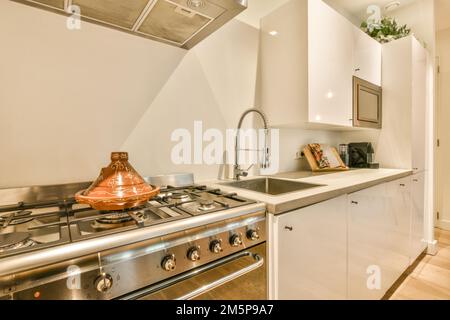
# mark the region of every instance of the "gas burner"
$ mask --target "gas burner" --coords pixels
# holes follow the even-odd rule
[[[188,194],[184,192],[172,192],[168,191],[170,192],[163,193],[158,196],[157,197],[156,199],[161,201],[168,202],[173,201],[171,202],[183,203],[189,201],[191,201],[191,196]]]
[[[132,218],[128,213],[124,212],[114,213],[109,213],[109,212],[95,221],[102,224],[113,224],[124,223],[132,220]]]
[[[200,200],[199,203],[200,205],[198,209],[201,211],[209,211],[215,209],[214,201],[212,200]]]
[[[183,201],[187,201],[191,199],[189,195],[185,193],[179,192],[173,192],[169,197],[173,199]]]
[[[37,242],[31,239],[30,240],[30,235],[29,233],[21,232],[15,232],[17,233],[1,234],[0,235],[0,253],[2,252],[24,248],[30,247],[35,245],[38,244]]]
[[[11,226],[13,226],[23,224],[31,221],[35,218],[31,217],[32,211],[28,211],[22,210],[23,211],[19,211],[11,213],[0,215],[0,224],[4,225],[4,227]]]
[[[95,220],[91,225],[94,229],[103,230],[111,229],[135,224],[136,222],[141,223],[145,222],[149,219],[148,215],[144,211],[124,212],[110,212],[104,213],[105,215]]]

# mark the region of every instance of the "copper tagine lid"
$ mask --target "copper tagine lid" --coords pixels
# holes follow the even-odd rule
[[[128,153],[124,152],[113,152],[111,155],[111,162],[109,166],[102,169],[98,178],[88,189],[78,192],[75,197],[77,202],[87,204],[98,210],[107,211],[112,211],[123,210],[140,206],[144,204],[150,199],[157,195],[160,191],[160,187],[153,187],[146,183],[144,179],[138,174],[128,161]]]

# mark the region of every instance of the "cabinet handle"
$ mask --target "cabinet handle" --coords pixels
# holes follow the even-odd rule
[[[413,168],[413,170],[418,171],[420,169],[418,168]]]
[[[400,184],[401,187],[405,187],[407,185],[403,184]]]
[[[285,230],[293,231],[293,227],[289,226],[285,226]]]
[[[352,204],[357,205],[360,203],[356,201],[351,201]]]
[[[413,179],[413,182],[419,182],[419,180],[417,179]]]
[[[355,72],[359,72],[361,69],[360,68],[356,68],[355,71]]]

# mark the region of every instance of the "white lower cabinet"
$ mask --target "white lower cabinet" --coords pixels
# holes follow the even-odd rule
[[[348,195],[349,212],[348,227],[348,295],[350,299],[380,299],[407,268],[409,264],[410,199],[410,177],[380,185]]]
[[[411,242],[410,247],[411,251],[410,256],[410,264],[412,264],[426,248],[427,245],[424,239],[424,224],[425,208],[424,204],[425,194],[425,174],[424,172],[417,174],[412,176],[411,191],[412,199],[411,203],[412,207],[411,218]]]
[[[384,294],[383,290],[386,289],[386,281],[383,277],[376,278],[378,273],[382,275],[389,265],[386,253],[389,246],[388,231],[388,225],[392,223],[392,219],[387,215],[386,202],[386,187],[384,184],[357,192],[348,196],[348,209],[349,213],[348,220],[348,299],[380,299]]]
[[[387,192],[388,210],[389,214],[393,217],[395,222],[391,227],[392,241],[390,247],[392,254],[392,261],[389,285],[389,287],[399,278],[409,265],[410,255],[410,243],[411,221],[411,209],[412,205],[411,196],[411,177],[407,177],[402,179],[390,182],[386,184]]]
[[[304,299],[308,300],[319,299],[346,299],[347,252],[346,195],[331,200],[276,217],[275,226],[277,234],[275,248],[278,257],[276,283],[278,299]]]
[[[369,300],[382,298],[389,289],[426,248],[424,241],[424,173],[382,184],[278,216],[273,218],[273,242],[274,298],[281,299],[336,299]]]

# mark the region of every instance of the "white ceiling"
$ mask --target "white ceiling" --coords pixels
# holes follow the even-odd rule
[[[436,0],[436,11],[435,9],[436,15],[436,27],[437,31],[446,29],[450,28],[450,18],[449,20],[450,12],[450,1],[448,0]]]
[[[239,20],[259,29],[260,27],[260,19],[272,12],[274,10],[278,8],[282,5],[286,3],[291,0],[248,0],[248,8],[235,18]]]
[[[376,5],[380,6],[383,12],[386,5],[393,2],[395,0],[333,0],[324,0],[329,4],[337,9],[342,12],[343,11],[347,13],[347,17],[349,14],[355,18],[351,20],[357,19],[361,22],[367,19],[367,8],[371,5]],[[404,7],[411,4],[417,0],[398,0],[400,3],[400,7]],[[450,2],[449,0],[441,0],[445,2]]]
[[[385,6],[394,0],[323,0],[357,25],[367,18],[367,8],[371,5],[379,5],[383,11]],[[260,19],[291,0],[248,0],[249,4],[248,8],[235,18],[250,25],[256,28],[260,28]],[[441,30],[450,28],[450,19],[448,18],[450,15],[450,0],[436,0],[436,16],[437,30]],[[400,8],[410,5],[418,0],[399,0],[400,4]]]
[[[323,0],[353,22],[358,25],[368,17],[366,12],[369,5],[378,5],[383,9],[387,4],[393,2],[393,0]],[[247,9],[235,18],[256,28],[260,28],[260,19],[291,0],[248,0],[249,4]],[[400,7],[406,6],[418,0],[399,0],[401,4]],[[437,0],[444,3],[447,5],[450,5],[450,0]]]

